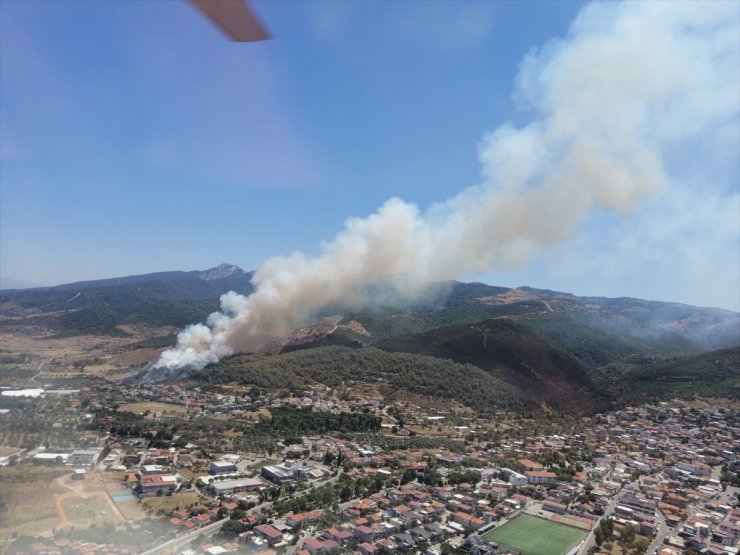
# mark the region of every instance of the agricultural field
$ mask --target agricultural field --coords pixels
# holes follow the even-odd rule
[[[502,546],[519,551],[523,555],[561,555],[567,551],[585,536],[585,532],[564,525],[560,525],[544,519],[523,514],[500,527],[491,531],[483,537],[487,540],[494,541]]]

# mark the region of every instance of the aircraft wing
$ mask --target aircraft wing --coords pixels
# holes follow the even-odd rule
[[[238,42],[249,42],[267,40],[272,38],[244,0],[190,0],[188,1],[225,33],[232,40]]]

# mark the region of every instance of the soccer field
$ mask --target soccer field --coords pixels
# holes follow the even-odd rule
[[[561,555],[576,544],[579,540],[585,536],[585,532],[567,526],[556,524],[547,520],[523,514],[502,526],[487,533],[483,539],[494,541],[502,546],[519,551],[524,555]]]

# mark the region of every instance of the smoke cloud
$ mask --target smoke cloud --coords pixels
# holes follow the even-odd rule
[[[370,283],[387,282],[400,297],[411,298],[428,283],[487,271],[519,268],[539,251],[571,237],[591,210],[606,209],[625,216],[641,201],[668,192],[680,177],[671,174],[672,161],[682,146],[737,128],[740,98],[740,48],[740,9],[735,2],[611,2],[590,4],[580,12],[566,36],[530,53],[522,62],[516,84],[516,99],[531,121],[523,127],[508,123],[485,135],[478,146],[482,170],[482,182],[425,211],[413,204],[393,197],[367,218],[348,218],[342,231],[313,258],[299,253],[269,259],[254,275],[255,292],[247,298],[232,292],[221,296],[221,311],[211,314],[206,323],[189,326],[179,335],[177,347],[164,352],[154,366],[162,372],[199,368],[230,354],[257,350],[272,338],[281,337],[329,304],[361,305],[372,301],[363,292]]]

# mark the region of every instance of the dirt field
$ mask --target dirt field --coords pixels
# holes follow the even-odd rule
[[[250,420],[257,421],[261,418],[270,418],[272,413],[266,408],[261,408],[257,411],[245,412],[244,416]]]
[[[152,413],[175,414],[183,414],[187,413],[187,408],[183,406],[164,403],[148,402],[141,402],[122,405],[119,408],[120,411],[139,413],[143,413],[148,411]]]
[[[7,505],[7,510],[0,520],[0,537],[6,537],[14,532],[21,534],[29,534],[52,529],[60,524],[56,505],[55,496],[70,491],[55,481],[71,472],[67,469],[60,469],[25,465],[17,467],[7,467],[0,469],[0,496]]]
[[[161,513],[168,514],[178,508],[183,508],[198,501],[200,495],[196,492],[185,492],[180,494],[174,494],[171,496],[151,497],[143,499],[142,503],[147,509],[153,513]]]
[[[104,478],[111,483],[106,484],[102,475],[92,472],[83,480],[72,480],[70,467],[55,468],[25,465],[0,469],[0,496],[9,506],[0,522],[0,538],[15,533],[41,535],[50,533],[55,529],[76,526],[86,527],[94,523],[99,524],[110,522],[114,524],[143,517],[144,513],[137,501],[125,501],[118,506],[107,490],[122,488],[114,475]]]
[[[88,335],[62,338],[55,338],[51,332],[36,328],[31,334],[0,332],[0,343],[8,356],[32,355],[45,361],[43,374],[38,376],[39,381],[43,380],[44,374],[55,374],[59,372],[76,372],[80,371],[97,376],[108,376],[127,371],[133,365],[141,365],[157,358],[163,348],[132,348],[132,345],[144,339],[169,335],[179,330],[170,326],[161,328],[149,328],[129,326],[124,331],[132,335],[125,337],[117,337]],[[32,367],[36,367],[38,360]]]
[[[111,511],[107,495],[101,492],[93,494],[64,496],[60,496],[61,511],[69,524],[82,524],[87,525],[91,522],[101,523],[106,522],[118,523],[122,520],[116,514]]]

